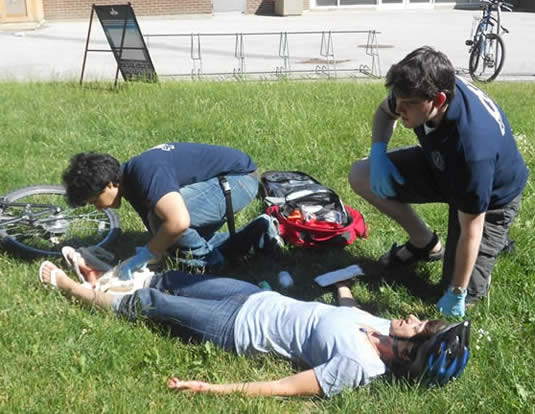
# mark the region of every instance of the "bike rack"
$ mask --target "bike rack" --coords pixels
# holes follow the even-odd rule
[[[378,77],[374,74],[379,73],[379,77],[381,72],[380,67],[380,63],[378,50],[377,35],[378,32],[370,31],[368,35],[366,50],[366,55],[371,57],[371,67],[364,65],[360,65],[360,71],[367,74],[372,77]]]
[[[280,34],[279,47],[279,51],[278,55],[283,60],[282,66],[275,67],[275,73],[277,77],[287,77],[290,72],[291,74],[290,54],[288,40],[288,32],[281,32]]]
[[[374,30],[329,30],[323,31],[236,33],[209,33],[185,34],[181,33],[151,34],[144,35],[151,47],[154,61],[157,63],[158,52],[171,50],[181,52],[189,47],[189,58],[185,56],[177,58],[178,66],[190,62],[190,70],[171,73],[159,73],[159,77],[170,77],[174,78],[189,77],[194,80],[214,77],[221,80],[232,79],[241,81],[251,79],[275,80],[282,78],[319,78],[356,77],[360,76],[376,78],[381,77],[381,72],[377,39],[378,32]],[[231,55],[228,44],[223,44],[224,38],[234,37],[233,64],[231,69],[214,71],[206,70],[210,63],[211,56]],[[310,57],[306,59],[302,56],[292,56],[290,52],[290,41],[302,46],[303,42],[315,42],[320,35],[318,58]],[[366,36],[365,51],[358,57],[357,48],[346,47],[355,40]],[[335,56],[335,35],[339,50],[344,50],[346,55]],[[269,37],[278,39],[278,51],[275,45],[269,46]],[[181,38],[189,38],[189,46],[180,46]],[[216,46],[206,47],[209,42],[217,42]],[[306,50],[314,50],[313,43]],[[361,63],[354,65],[353,61],[360,61]],[[272,67],[272,61],[278,62]],[[248,51],[253,53],[246,53],[246,43]],[[161,43],[155,42],[160,39]]]
[[[245,73],[245,57],[243,37],[243,33],[236,33],[235,46],[235,50],[234,55],[238,62],[238,67],[234,68],[233,74],[237,80],[242,80],[242,77]]]
[[[334,77],[336,77],[336,66],[334,56],[334,49],[332,37],[332,31],[329,31],[326,39],[325,32],[322,32],[321,44],[320,49],[320,56],[325,57],[326,64],[322,65],[318,65],[316,68],[318,72],[326,74],[329,79],[331,76],[331,65],[333,69]]]
[[[192,72],[192,78],[196,77],[200,79],[202,75],[202,61],[200,45],[200,35],[191,34],[190,53],[191,59],[193,63]]]

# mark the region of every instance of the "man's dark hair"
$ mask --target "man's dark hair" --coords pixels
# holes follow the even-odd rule
[[[119,185],[121,177],[120,162],[110,155],[92,152],[86,153],[79,153],[71,158],[69,167],[63,173],[63,182],[66,189],[67,201],[72,206],[80,206],[86,204],[88,198],[96,196],[101,193],[110,182]]]
[[[391,89],[395,97],[401,97],[405,98],[420,97],[430,100],[434,99],[440,91],[446,94],[448,104],[453,99],[455,88],[455,70],[452,64],[445,54],[428,46],[424,46],[415,50],[409,54],[399,62],[391,66],[386,76],[386,87]]]

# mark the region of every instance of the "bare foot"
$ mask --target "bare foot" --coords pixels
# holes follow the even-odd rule
[[[47,261],[42,265],[40,275],[40,279],[43,284],[47,286],[51,284],[51,277],[53,271],[55,275],[56,287],[62,290],[66,290],[77,284],[77,283],[68,277],[65,272],[52,263]]]

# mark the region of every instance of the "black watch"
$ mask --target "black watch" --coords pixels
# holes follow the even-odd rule
[[[463,288],[459,286],[450,286],[450,290],[453,294],[460,295],[464,294],[466,292],[466,288]]]

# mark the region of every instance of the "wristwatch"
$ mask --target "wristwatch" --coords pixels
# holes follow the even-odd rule
[[[450,288],[449,288],[452,293],[458,295],[462,295],[466,292],[466,288],[463,288],[459,286],[450,286]]]

